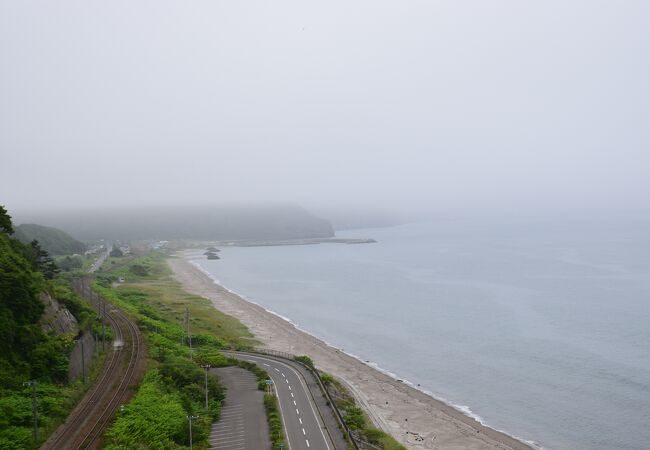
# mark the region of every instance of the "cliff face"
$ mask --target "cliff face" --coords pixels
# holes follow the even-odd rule
[[[84,371],[83,366],[87,368],[95,351],[95,341],[91,333],[85,331],[79,336],[79,327],[78,322],[74,315],[65,307],[47,293],[43,292],[39,297],[45,306],[45,310],[39,322],[42,329],[47,333],[54,333],[58,335],[62,335],[66,334],[76,337],[75,344],[70,354],[69,360],[68,379],[72,381],[77,378],[81,377]]]
[[[59,304],[57,300],[51,297],[48,293],[45,292],[40,295],[41,300],[45,306],[45,310],[40,320],[41,327],[46,333],[53,332],[58,335],[69,334],[75,336],[79,333],[78,321],[65,306]]]

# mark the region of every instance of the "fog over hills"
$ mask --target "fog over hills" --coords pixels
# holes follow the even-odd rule
[[[21,224],[16,227],[14,237],[22,242],[27,244],[36,239],[42,248],[52,255],[80,254],[86,250],[86,246],[65,232],[59,229],[35,224]]]
[[[345,2],[198,2],[190,7],[184,2],[62,2],[2,2],[0,13],[0,107],[0,200],[10,211],[47,206],[72,208],[225,202],[294,202],[314,211],[325,204],[348,208],[373,207],[404,213],[441,213],[545,211],[556,216],[575,209],[602,211],[647,208],[650,127],[650,76],[648,26],[650,2],[637,0],[618,2],[565,1],[523,2],[401,2],[392,0]]]
[[[327,220],[317,217],[298,206],[274,204],[275,205],[239,206],[216,206],[116,208],[90,210],[78,209],[74,210],[17,212],[15,216],[17,222],[34,222],[63,229],[77,239],[86,240],[104,239],[115,240],[182,239],[214,240],[223,239],[233,240],[242,239],[280,239],[330,237],[334,235],[333,228]]]

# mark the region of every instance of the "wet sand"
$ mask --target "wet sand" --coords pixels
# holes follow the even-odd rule
[[[309,355],[319,369],[332,374],[347,385],[377,426],[392,435],[409,449],[504,449],[531,450],[530,446],[505,434],[485,426],[452,407],[404,383],[400,382],[351,356],[298,329],[294,325],[216,284],[211,278],[190,262],[190,253],[182,253],[181,257],[171,258],[168,262],[177,280],[181,282],[187,292],[210,299],[217,309],[240,320],[266,348],[302,355]]]

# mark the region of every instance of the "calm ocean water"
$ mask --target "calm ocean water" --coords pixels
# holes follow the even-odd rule
[[[507,224],[449,221],[338,233],[339,237],[374,237],[378,244],[360,245],[325,244],[306,246],[223,248],[221,261],[200,260],[200,265],[228,288],[293,321],[303,329],[352,354],[371,361],[455,405],[461,406],[490,426],[551,449],[576,450],[650,449],[650,227],[648,222],[625,223],[529,223]]]

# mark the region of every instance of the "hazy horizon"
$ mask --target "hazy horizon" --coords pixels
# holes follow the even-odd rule
[[[362,1],[309,4],[294,1],[218,3],[208,2],[4,2],[0,7],[0,146],[0,200],[10,211],[240,203],[296,203],[310,211],[363,208],[405,214],[491,214],[649,212],[650,126],[650,62],[650,3],[638,2],[581,1],[530,3],[509,1],[481,2]]]

